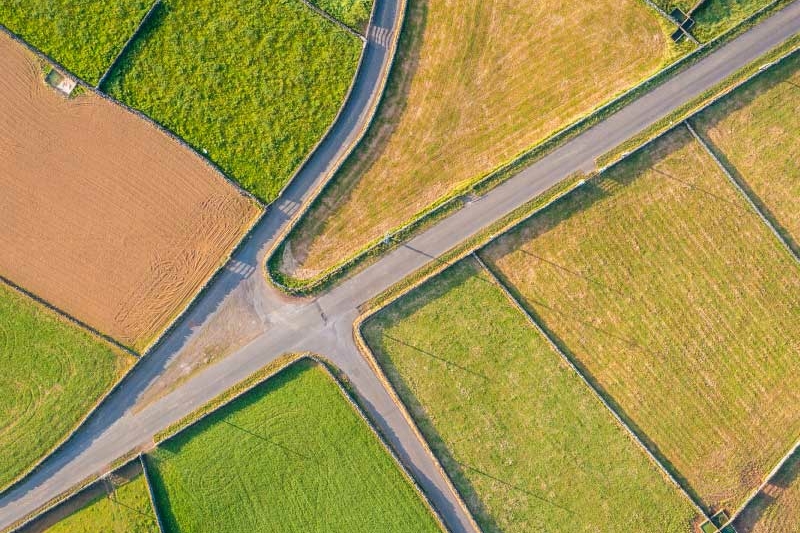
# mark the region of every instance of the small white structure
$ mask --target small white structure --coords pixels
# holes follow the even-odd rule
[[[53,68],[48,74],[45,79],[47,83],[62,93],[66,96],[69,96],[77,85],[77,81],[70,77]]]

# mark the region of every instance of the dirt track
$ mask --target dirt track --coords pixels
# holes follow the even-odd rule
[[[259,211],[258,206],[218,175],[197,156],[145,121],[94,94],[84,94],[68,100],[45,84],[37,61],[18,44],[0,33],[0,217],[0,274],[95,328],[138,350],[148,344],[213,272]]]

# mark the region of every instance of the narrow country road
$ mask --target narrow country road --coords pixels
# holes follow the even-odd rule
[[[136,447],[150,444],[152,435],[237,383],[283,353],[310,350],[327,357],[346,374],[374,419],[405,466],[422,487],[452,532],[474,532],[478,531],[449,482],[439,472],[428,451],[354,345],[352,327],[359,305],[576,171],[592,169],[598,157],[800,31],[800,1],[794,3],[574,139],[561,146],[514,177],[380,259],[376,263],[314,300],[288,299],[266,284],[262,271],[265,252],[305,195],[311,192],[368,109],[373,87],[359,80],[339,122],[302,172],[274,205],[223,272],[167,339],[138,365],[126,381],[65,446],[22,483],[0,497],[0,529],[7,526]],[[231,326],[231,316],[247,317],[247,323],[256,333],[234,352],[157,397],[149,397],[147,391],[200,348],[212,333]],[[395,2],[379,0],[375,23],[396,32],[397,22]],[[361,70],[385,66],[385,48],[371,41]]]

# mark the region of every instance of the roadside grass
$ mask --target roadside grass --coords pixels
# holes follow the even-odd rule
[[[364,423],[335,383],[323,369],[309,361],[301,360],[200,422],[161,444],[152,454],[146,456],[158,507],[167,530],[231,532],[247,531],[360,532],[431,532],[440,531],[433,517],[376,436]]]
[[[800,54],[796,54],[780,64],[765,71],[757,77],[701,114],[693,121],[698,131],[716,150],[736,176],[754,195],[756,200],[773,219],[785,238],[798,250],[800,241],[800,124]]]
[[[625,433],[581,380],[560,358],[472,258],[467,258],[430,280],[368,320],[362,328],[367,341],[435,453],[454,482],[484,532],[628,532],[633,531],[688,532],[695,513],[691,505]]]
[[[140,474],[134,479],[114,488],[112,493],[102,495],[74,513],[46,530],[47,533],[159,533],[157,520],[152,508],[144,476]]]
[[[735,26],[760,9],[772,3],[774,0],[705,0],[692,15],[696,25],[689,31],[701,42],[707,42]],[[697,4],[699,0],[654,0],[654,3],[660,7],[668,14],[677,6],[686,14]]]
[[[800,269],[685,128],[680,127],[576,191],[489,246],[485,255],[577,363],[582,366],[639,432],[709,508],[736,508],[800,436],[800,414],[795,407],[800,399],[799,338],[793,334],[800,326]]]
[[[88,83],[95,84],[110,65],[151,5],[148,0],[89,0],[77,2],[72,0],[0,0],[0,23],[32,45],[49,55]]]
[[[0,417],[0,489],[6,487],[31,467],[67,435],[101,397],[133,364],[134,358],[96,338],[30,299],[0,284]]]
[[[315,5],[343,23],[357,31],[364,33],[371,13],[373,0],[309,0]]]
[[[676,49],[667,36],[667,23],[639,0],[564,3],[551,0],[536,3],[459,1],[450,3],[410,0],[397,60],[376,117],[366,136],[289,238],[292,256],[283,263],[288,274],[308,279],[345,260],[366,245],[443,198],[474,182],[654,72],[686,49]]]
[[[800,453],[795,453],[767,486],[734,521],[734,527],[738,533],[800,533]]]
[[[164,0],[162,7],[156,12],[141,35],[132,45],[104,85],[109,94],[148,115],[174,132],[220,167],[230,177],[265,202],[273,200],[332,122],[351,83],[361,51],[361,40],[313,11],[299,0],[194,1]]]

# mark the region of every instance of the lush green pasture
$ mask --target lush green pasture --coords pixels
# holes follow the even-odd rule
[[[695,121],[698,131],[715,146],[769,214],[787,237],[797,245],[800,240],[800,130],[800,53],[767,71],[700,115]]]
[[[86,81],[93,84],[97,82],[119,52],[151,5],[149,0],[0,0],[0,22],[29,43],[52,57]]]
[[[800,268],[684,128],[680,128],[538,215],[489,247],[487,256],[556,337],[701,499],[712,508],[727,506],[729,511],[742,502],[800,435],[800,359],[800,336]]]
[[[194,532],[295,531],[307,533],[352,532],[399,532],[416,533],[439,531],[438,526],[411,484],[403,475],[392,458],[347,401],[329,375],[312,363],[302,362],[291,366],[255,389],[159,447],[148,459],[159,509],[169,531]]]
[[[311,0],[313,3],[331,15],[357,31],[364,31],[369,20],[372,4],[372,0]]]
[[[197,149],[206,153],[227,174],[264,201],[272,201],[332,122],[350,85],[361,50],[361,42],[353,35],[313,11],[299,0],[199,0],[192,2],[165,0],[144,35],[133,45],[106,85],[111,95],[140,110],[178,134]]]
[[[538,2],[460,0],[453,2],[410,0],[399,54],[390,79],[390,87],[368,133],[317,204],[293,233],[290,246],[295,260],[286,262],[286,273],[308,279],[337,264],[442,198],[473,182],[656,71],[677,54],[666,32],[666,22],[639,0],[587,2],[542,1]]]
[[[46,530],[47,533],[158,533],[158,524],[152,508],[144,476],[140,475],[132,480],[115,488],[112,493],[105,494],[90,503]]]
[[[618,425],[591,392],[471,259],[466,259],[378,314],[365,325],[365,337],[392,381],[485,532],[629,532],[634,531],[689,532],[694,509]]]
[[[5,486],[35,463],[67,434],[108,389],[132,364],[133,358],[117,350],[57,316],[37,303],[0,284],[0,398],[0,488]]]
[[[732,28],[760,9],[772,3],[773,0],[705,0],[692,15],[696,23],[690,31],[700,42],[706,42]],[[678,7],[687,14],[699,2],[695,0],[654,0],[657,4],[669,14],[673,8]]]

